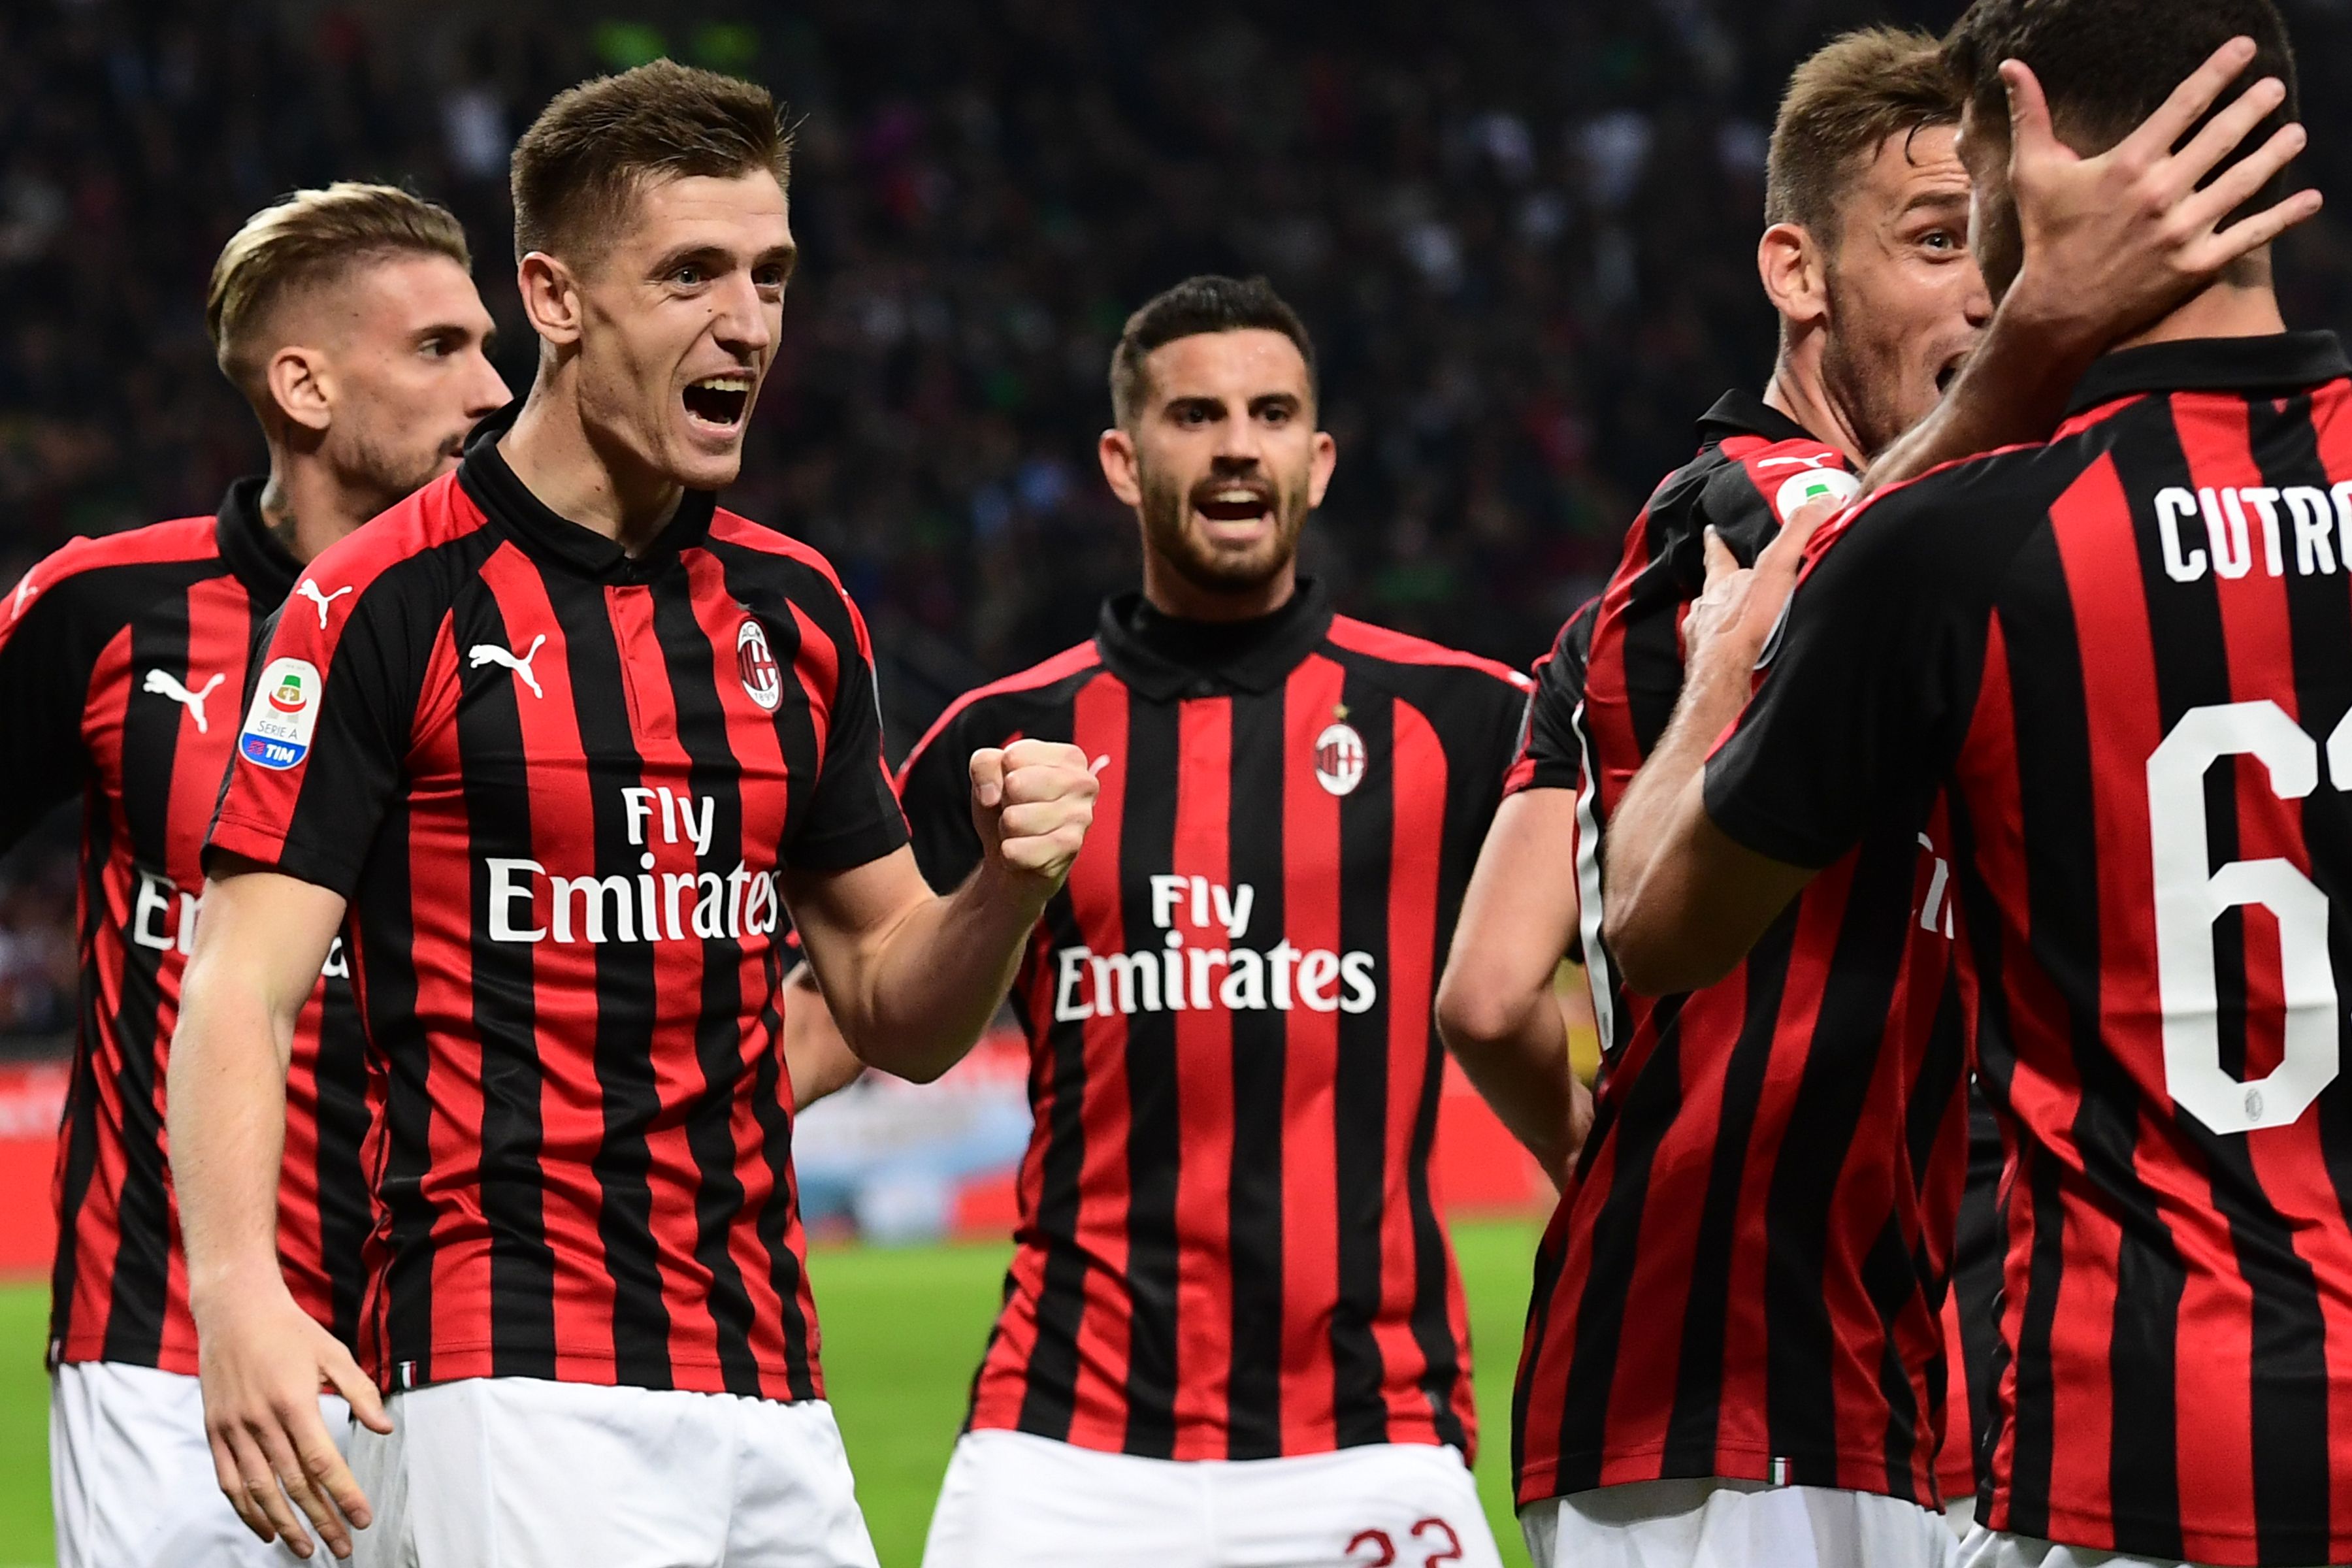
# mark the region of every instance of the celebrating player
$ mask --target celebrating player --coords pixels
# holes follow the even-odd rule
[[[1684,703],[1622,813],[1643,826],[1612,846],[1608,941],[1633,985],[1662,990],[1710,982],[1759,938],[1794,893],[1858,841],[1917,825],[1939,790],[1949,802],[1963,970],[1983,1079],[2011,1141],[2014,1173],[1987,1514],[1963,1554],[1972,1565],[2104,1562],[2282,1564],[2352,1561],[2352,1381],[2342,1342],[2352,1318],[2352,1236],[2329,1142],[2352,1104],[2339,1078],[2348,986],[2340,904],[2352,875],[2352,620],[2345,606],[2352,528],[2352,371],[2333,334],[2285,332],[2259,251],[2093,365],[2053,439],[1936,472],[1834,523],[1769,645],[1799,561],[1794,529],[1748,573],[1721,569],[1693,616]],[[2293,112],[2290,45],[2271,0],[1982,0],[1958,24],[1945,53],[1969,101],[1961,145],[1976,185],[1975,240],[1992,287],[2022,294],[2038,266],[2011,184],[2001,79],[2079,154],[2158,171],[2176,142],[2212,156]],[[2207,121],[2168,86],[2231,33],[2252,38],[2258,80]],[[2263,195],[2272,161],[2220,159],[2227,170],[2190,199],[2215,216]]]
[[[344,184],[299,194],[254,216],[222,250],[212,277],[206,319],[222,369],[252,404],[268,442],[269,473],[234,482],[216,512],[71,543],[26,574],[0,616],[0,847],[14,842],[58,801],[82,795],[81,1024],[57,1178],[58,1243],[52,1280],[50,1461],[58,1559],[66,1568],[262,1563],[273,1556],[221,1502],[205,1436],[194,1327],[165,1156],[163,1080],[199,904],[199,852],[233,744],[250,649],[266,616],[286,599],[305,561],[454,464],[466,429],[507,396],[484,352],[491,323],[471,283],[465,235],[448,212],[394,187]],[[359,1145],[366,1124],[364,1068],[343,955],[337,952],[296,995],[275,1258],[298,1308],[339,1335],[356,1331],[369,1209]]]
[[[1336,445],[1318,426],[1313,346],[1297,315],[1263,281],[1200,277],[1169,289],[1130,317],[1111,361],[1114,424],[1098,443],[1105,477],[1141,524],[1143,587],[1105,604],[1094,639],[957,701],[908,757],[900,784],[920,863],[936,886],[965,877],[984,848],[955,799],[960,753],[1016,734],[1072,742],[1102,770],[1098,826],[1031,938],[1013,1000],[1030,1038],[1035,1128],[1019,1174],[1017,1251],[926,1545],[929,1566],[1499,1562],[1465,1463],[1475,1436],[1464,1306],[1427,1171],[1444,1062],[1429,1019],[1436,968],[1525,709],[1525,685],[1501,666],[1335,615],[1325,590],[1297,574],[1297,538],[1334,471]]]
[[[520,288],[542,353],[524,406],[484,424],[457,469],[314,562],[274,629],[208,845],[208,912],[189,967],[171,1110],[210,1432],[223,1486],[254,1530],[314,1551],[297,1508],[333,1552],[384,1564],[869,1564],[875,1561],[821,1381],[778,1061],[779,928],[787,907],[849,1039],[962,1050],[997,1006],[1023,943],[1083,837],[1096,784],[1073,748],[1028,740],[960,762],[979,852],[971,876],[944,898],[923,885],[883,764],[865,626],[821,556],[717,506],[776,344],[793,247],[785,202],[788,143],[764,90],[664,61],[561,94],[518,144],[512,167]],[[359,1370],[341,1343],[298,1315],[265,1256],[287,1040],[301,991],[347,911],[374,1081],[377,1222]],[[327,1377],[352,1396],[355,1479],[328,1442],[306,1392]]]

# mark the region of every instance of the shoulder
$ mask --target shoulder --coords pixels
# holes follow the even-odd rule
[[[1927,574],[1978,575],[1990,563],[2003,563],[2044,522],[2049,508],[2105,449],[2104,422],[2074,421],[2050,441],[2005,447],[1937,467],[1910,480],[1888,485],[1825,524],[1808,545],[1808,568],[1834,554],[1852,571],[1865,567]]]
[[[131,619],[146,603],[142,584],[161,590],[221,569],[214,519],[207,515],[173,520],[99,537],[77,537],[30,567],[0,601],[0,626],[13,626],[20,621],[55,622],[61,626],[96,614],[118,624]]]
[[[1775,440],[1756,435],[1727,437],[1717,446],[1718,460],[1709,471],[1699,506],[1705,522],[1741,536],[1739,542],[1760,547],[1762,532],[1775,531],[1802,507],[1826,496],[1843,500],[1856,494],[1861,485],[1842,451],[1809,435]]]
[[[1330,645],[1383,669],[1394,679],[1459,700],[1488,700],[1507,705],[1516,712],[1534,686],[1529,677],[1500,662],[1407,634],[1383,628],[1343,616],[1335,616],[1326,637]]]
[[[933,754],[950,755],[979,746],[999,744],[1016,732],[1050,740],[1064,737],[1039,734],[1034,721],[1055,708],[1103,670],[1098,648],[1090,639],[1013,675],[977,687],[956,699],[930,725],[908,755],[904,771],[910,776],[923,759]]]
[[[801,614],[822,629],[834,643],[851,642],[870,660],[872,654],[871,638],[862,615],[833,564],[820,551],[774,527],[720,508],[714,512],[708,538],[713,548],[753,567],[758,581],[773,585]]]
[[[435,587],[451,595],[495,547],[496,537],[480,508],[467,496],[453,474],[433,481],[323,551],[303,572],[293,593],[296,598],[330,601],[348,589],[359,604],[380,605],[394,588],[433,598]]]

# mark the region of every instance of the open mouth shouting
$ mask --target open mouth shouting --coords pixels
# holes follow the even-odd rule
[[[716,435],[732,436],[740,430],[748,410],[754,379],[747,373],[729,373],[703,377],[687,385],[681,396],[690,423],[697,428]]]
[[[1192,497],[1192,510],[1206,526],[1204,531],[1214,540],[1244,542],[1273,530],[1276,524],[1276,498],[1274,487],[1262,479],[1218,477],[1195,485]]]

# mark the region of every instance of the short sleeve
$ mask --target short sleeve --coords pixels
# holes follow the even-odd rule
[[[349,898],[356,887],[370,847],[400,787],[439,616],[415,601],[415,584],[394,572],[360,587],[320,592],[315,570],[265,626],[236,745],[206,847],[207,861],[215,851],[230,853]]]
[[[1582,748],[1575,729],[1576,715],[1583,701],[1592,629],[1601,602],[1597,597],[1583,604],[1563,626],[1550,651],[1533,667],[1534,689],[1526,705],[1517,752],[1507,774],[1505,795],[1529,789],[1580,789],[1584,776]]]
[[[845,595],[839,599],[848,616],[849,637],[836,639],[837,677],[829,706],[822,761],[808,810],[784,849],[783,859],[796,868],[822,871],[845,870],[883,858],[908,842],[908,833],[885,761],[878,697],[869,639],[856,610]]]
[[[944,892],[960,886],[981,863],[985,851],[971,820],[970,799],[970,757],[975,748],[967,720],[977,710],[967,707],[933,729],[907,758],[899,775],[899,792],[919,867],[932,889]]]
[[[81,730],[98,653],[123,618],[115,614],[102,628],[93,624],[92,584],[74,572],[70,544],[30,569],[0,602],[0,737],[5,737],[5,761],[0,761],[0,850],[11,846],[54,807],[73,796],[87,777],[88,759]]]
[[[1819,543],[1759,663],[1756,694],[1707,762],[1703,796],[1708,815],[1725,833],[1751,850],[1787,864],[1820,869],[1836,861],[1874,826],[1921,821],[1964,736],[1981,659],[1965,657],[1963,644],[1981,647],[1990,593],[1983,556],[1954,549],[1969,533],[1937,513],[1931,489],[1901,490],[1842,523],[1826,543]]]

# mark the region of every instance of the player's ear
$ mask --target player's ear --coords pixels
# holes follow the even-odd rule
[[[581,304],[577,279],[565,262],[541,250],[528,253],[518,265],[518,289],[527,318],[539,337],[547,343],[563,348],[576,342],[581,335]]]
[[[1337,457],[1336,439],[1329,432],[1318,429],[1314,434],[1308,499],[1310,510],[1320,506],[1336,468]]]
[[[323,433],[331,423],[331,378],[324,356],[319,350],[290,344],[278,347],[265,365],[263,374],[268,395],[284,420],[312,433]]]
[[[1821,320],[1828,311],[1825,260],[1812,237],[1802,226],[1786,222],[1771,225],[1759,240],[1758,265],[1762,286],[1779,314],[1791,324],[1810,325]]]
[[[1103,431],[1098,438],[1097,456],[1105,478],[1114,494],[1123,504],[1132,507],[1140,505],[1142,498],[1135,444],[1129,433],[1119,427],[1114,426]]]

